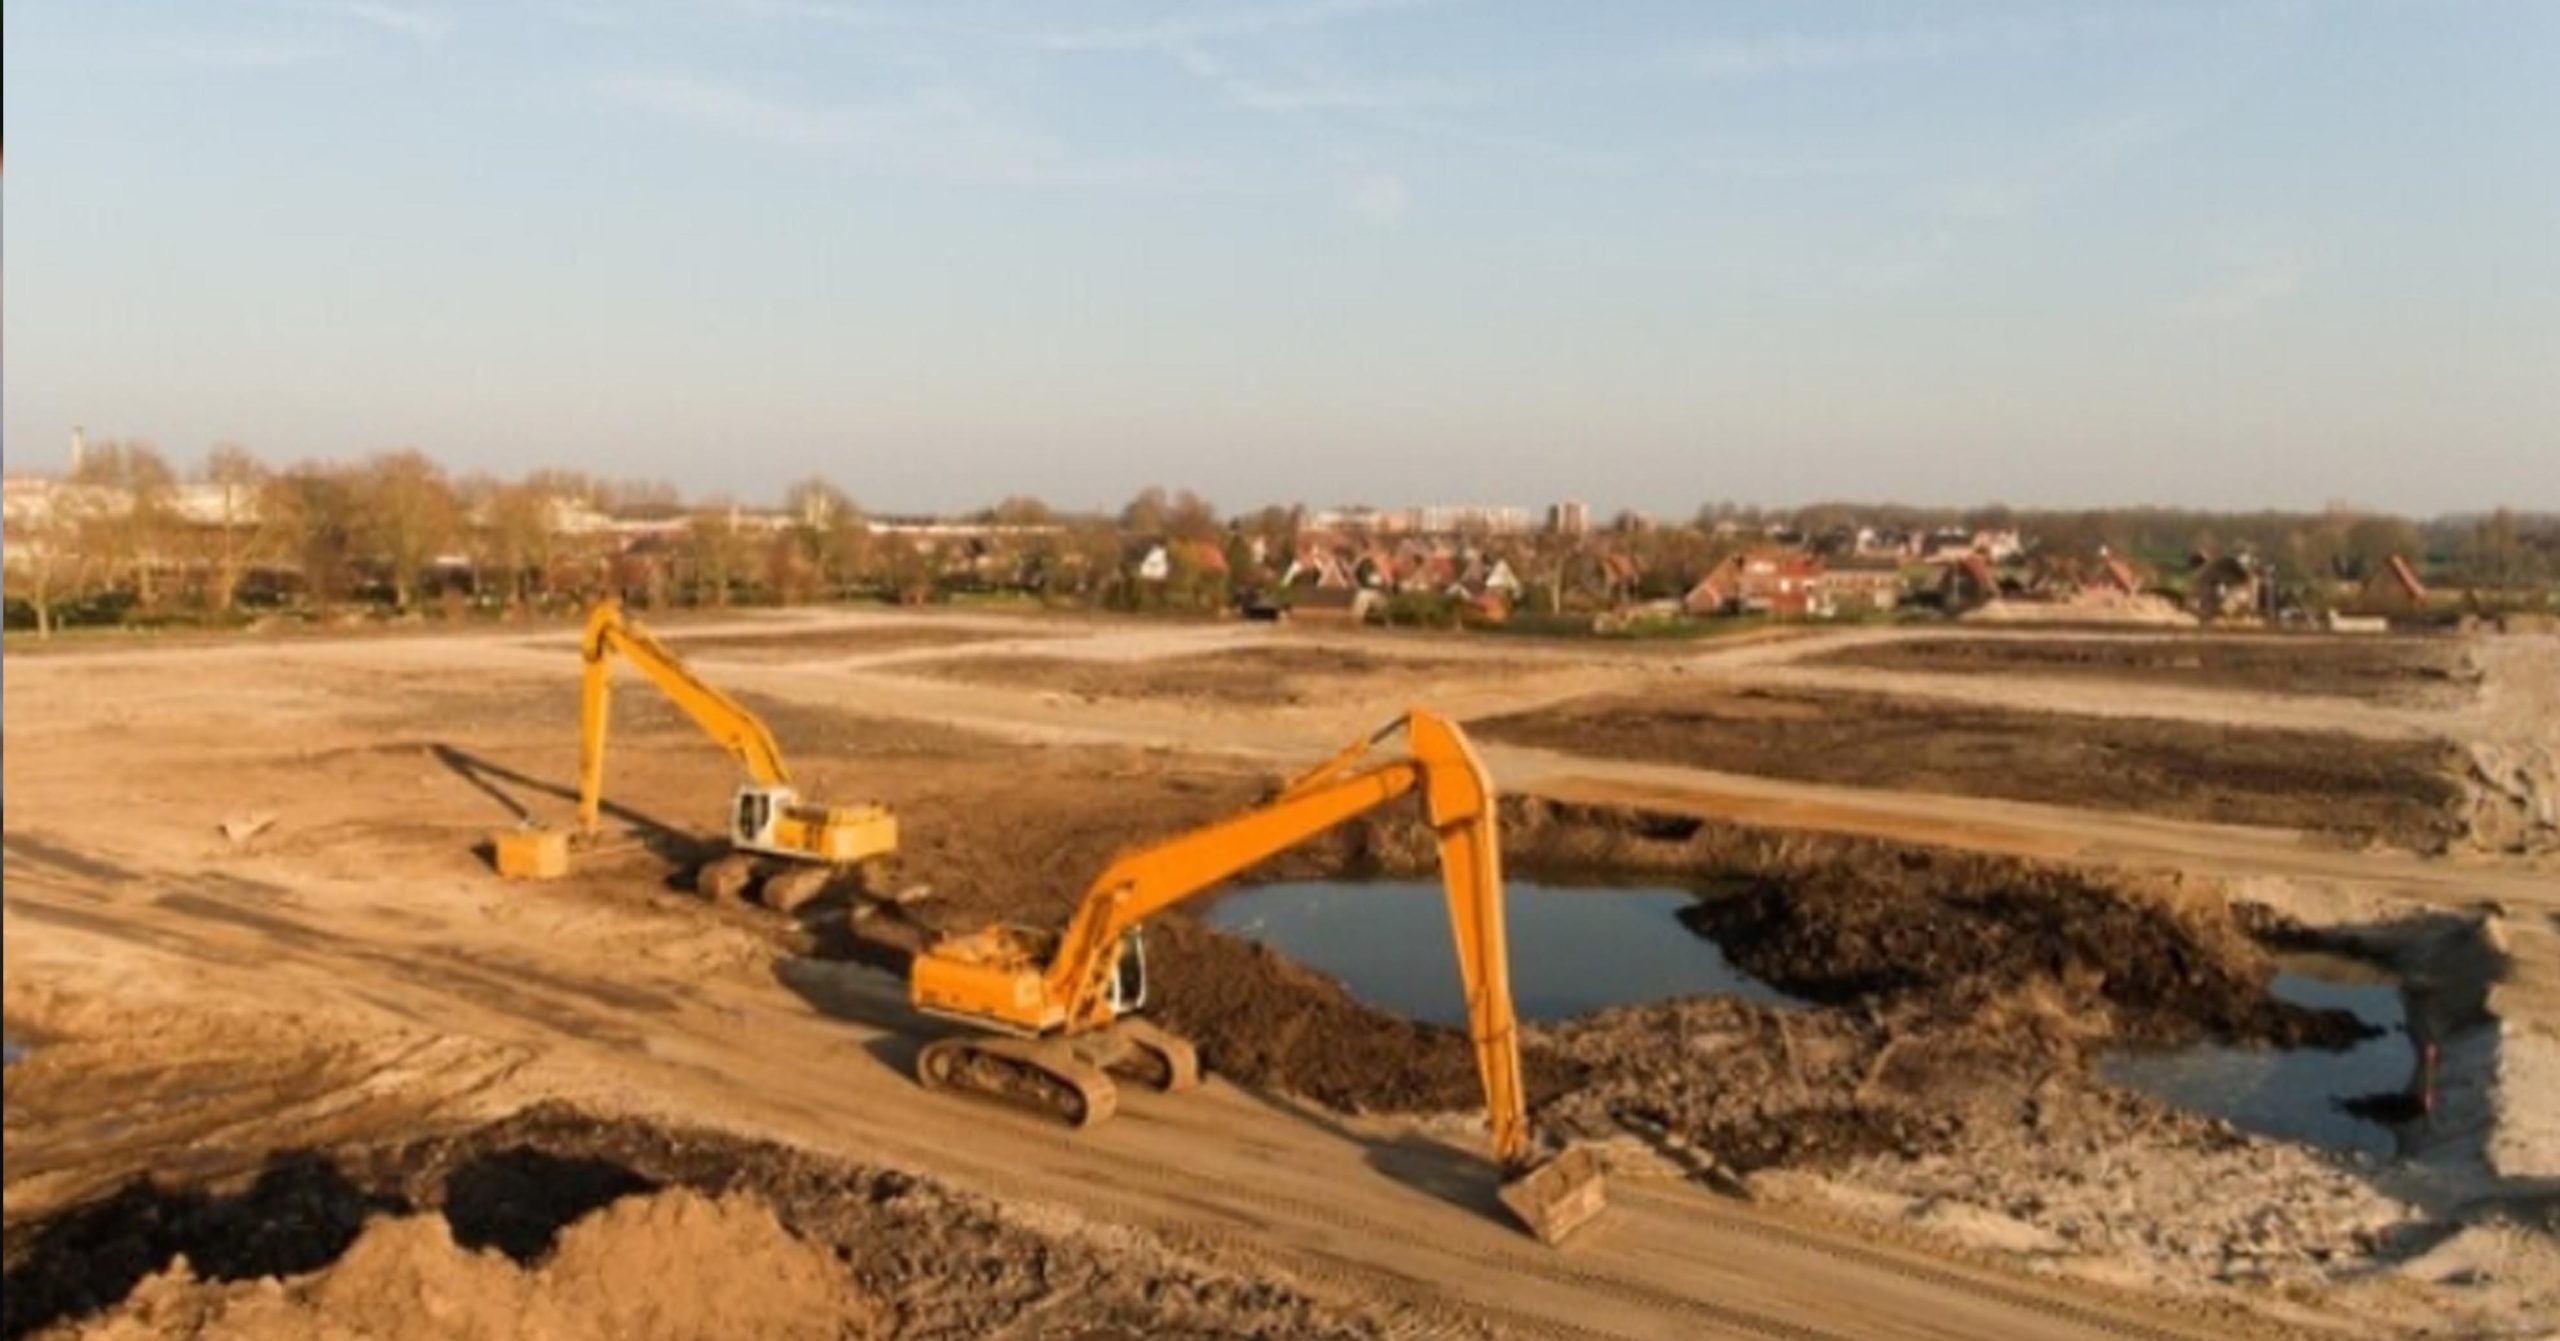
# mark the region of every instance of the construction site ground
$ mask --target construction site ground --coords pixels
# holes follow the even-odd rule
[[[2560,1302],[2560,871],[2551,824],[2560,640],[2362,642],[2196,637],[2163,663],[2159,638],[1852,629],[1723,645],[1665,646],[957,613],[817,611],[670,621],[670,640],[768,719],[813,795],[897,806],[911,907],[856,917],[834,896],[793,917],[701,901],[684,887],[736,779],[726,759],[637,683],[619,699],[607,790],[614,841],[551,885],[497,882],[479,846],[521,816],[569,821],[578,703],[568,625],[163,645],[98,640],[11,661],[5,683],[6,1335],[268,1336],[625,1335],[1965,1338],[2550,1335]],[[1080,1135],[916,1087],[915,1050],[949,1026],[909,1011],[895,969],[901,944],[994,917],[1056,922],[1113,850],[1223,814],[1413,704],[1472,722],[1500,787],[1513,870],[1710,888],[1690,927],[1804,1008],[1701,999],[1625,1007],[1529,1032],[1537,1121],[1608,1152],[1612,1210],[1562,1249],[1540,1247],[1499,1212],[1462,1038],[1373,1011],[1303,966],[1175,915],[1151,944],[1160,1018],[1199,1041],[1211,1080],[1196,1094],[1124,1093],[1117,1119]],[[2437,1046],[2436,1103],[2386,1161],[2260,1138],[2103,1082],[2092,1058],[2122,1043],[2336,1043],[2343,1022],[2269,999],[2267,946],[2300,943],[2382,959],[2405,977],[2413,1030]],[[1427,872],[1428,842],[1402,819],[1359,824],[1258,874],[1347,878]],[[2132,735],[2146,772],[2074,780],[2074,755],[2056,743]],[[2318,675],[2269,669],[2267,647],[2319,657]]]

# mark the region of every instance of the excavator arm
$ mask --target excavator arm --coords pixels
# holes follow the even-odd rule
[[[1044,984],[1051,1000],[1065,1002],[1068,1031],[1103,1027],[1112,1019],[1109,989],[1124,934],[1146,918],[1191,898],[1276,854],[1419,789],[1437,840],[1475,1055],[1488,1102],[1495,1155],[1507,1167],[1523,1166],[1534,1157],[1511,993],[1495,813],[1489,775],[1455,726],[1434,714],[1414,711],[1291,783],[1270,803],[1119,858],[1090,887],[1060,940]],[[1361,767],[1378,746],[1400,732],[1407,738],[1408,757]]]
[[[739,761],[759,786],[788,786],[790,776],[777,742],[761,719],[728,695],[694,675],[665,643],[626,617],[617,598],[601,599],[587,617],[581,644],[583,662],[580,761],[579,823],[582,832],[592,837],[598,828],[611,691],[611,662],[617,653],[639,669],[683,712]]]
[[[1288,784],[1275,800],[1118,859],[1091,885],[1041,973],[1038,995],[1064,1007],[1062,1033],[1070,1037],[1111,1028],[1115,1008],[1111,990],[1127,933],[1148,917],[1203,893],[1273,855],[1418,790],[1436,839],[1466,1002],[1469,1034],[1486,1100],[1493,1151],[1505,1175],[1499,1198],[1541,1239],[1555,1243],[1598,1214],[1605,1204],[1605,1189],[1596,1157],[1580,1147],[1546,1159],[1530,1129],[1517,1019],[1511,990],[1494,794],[1488,772],[1460,731],[1444,718],[1416,710]],[[1379,746],[1400,733],[1406,741],[1404,756],[1372,763]]]

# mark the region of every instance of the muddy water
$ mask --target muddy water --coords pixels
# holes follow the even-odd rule
[[[1614,1006],[1696,995],[1722,995],[1775,1004],[1793,1004],[1790,998],[1732,966],[1712,941],[1689,933],[1676,915],[1697,900],[1694,892],[1670,888],[1566,888],[1509,881],[1505,901],[1514,995],[1520,1014],[1532,1020],[1559,1020]],[[1431,1023],[1464,1024],[1465,1014],[1444,895],[1438,884],[1417,882],[1310,882],[1264,885],[1225,896],[1205,916],[1216,927],[1260,941],[1340,981],[1357,998],[1379,1008]]]
[[[2405,1008],[2397,981],[2370,966],[2328,955],[2281,955],[2271,993],[2282,1000],[2310,1007],[2344,1009],[2383,1032],[2345,1050],[2241,1048],[2209,1044],[2158,1052],[2119,1054],[2103,1060],[2099,1070],[2109,1079],[2263,1135],[2384,1157],[2397,1153],[2393,1129],[2343,1110],[2343,1099],[2408,1089],[2416,1070],[2415,1048],[2406,1028]]]

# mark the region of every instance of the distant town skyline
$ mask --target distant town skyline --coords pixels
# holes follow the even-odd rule
[[[2414,516],[2560,503],[2560,97],[2548,76],[2560,7],[2520,0],[2169,5],[1720,3],[1561,7],[1440,0],[1207,0],[1203,3],[868,5],[682,0],[632,7],[163,1],[0,10],[0,116],[16,127],[0,431],[11,470],[59,468],[69,431],[153,442],[181,466],[228,439],[281,463],[417,446],[460,473],[555,465],[764,502],[816,474],[884,512],[952,512],[1027,493],[1064,509],[1115,508],[1144,485],[1195,489],[1230,511],[1266,503],[1588,505],[1684,517],[1701,502],[2317,509],[2336,500]]]

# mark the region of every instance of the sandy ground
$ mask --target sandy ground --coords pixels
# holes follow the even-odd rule
[[[640,691],[625,694],[611,795],[640,836],[556,887],[500,886],[471,849],[518,808],[563,819],[576,723],[564,630],[57,653],[11,665],[6,684],[6,1014],[33,1054],[7,1072],[12,1298],[41,1235],[147,1172],[176,1187],[251,1178],[279,1152],[405,1149],[543,1104],[920,1179],[939,1224],[1010,1218],[1000,1260],[1067,1263],[976,1324],[1101,1329],[1239,1331],[1281,1317],[1295,1334],[1890,1337],[2404,1335],[2431,1327],[2519,1335],[2560,1300],[2547,1211],[2560,1171],[2554,1020],[2560,1020],[2560,883],[2544,857],[2356,852],[2300,834],[1924,792],[1889,792],[1505,746],[1487,752],[1506,790],[1556,803],[1938,848],[2242,888],[2307,920],[2372,928],[2420,919],[2486,958],[2428,960],[2480,999],[2447,1009],[2448,1097],[2472,1105],[2419,1166],[2385,1174],[2265,1141],[2162,1137],[2142,1162],[2063,1195],[2051,1143],[2017,1146],[2021,1175],[2053,1186],[2031,1207],[2017,1178],[1985,1182],[1980,1144],[1775,1160],[1735,1199],[1732,1160],[1711,1159],[1725,1111],[1703,1090],[1688,1133],[1623,1131],[1613,1214],[1559,1254],[1505,1226],[1465,1117],[1344,1111],[1284,1092],[1320,1087],[1218,1077],[1194,1096],[1127,1095],[1113,1125],[1075,1137],[914,1088],[907,1060],[939,1026],[907,1013],[893,976],[811,950],[814,932],[752,909],[712,909],[671,887],[726,799],[727,765]],[[700,670],[766,709],[816,793],[889,798],[908,819],[908,865],[945,911],[1055,918],[1113,846],[1216,814],[1415,700],[1463,717],[1527,711],[1654,683],[1834,688],[2201,722],[2265,722],[2249,690],[1801,665],[1875,633],[1678,652],[1030,619],[804,614],[692,624]],[[483,1263],[441,1243],[427,1197],[359,1221],[333,1258],[209,1281],[164,1253],[113,1297],[59,1313],[110,1335],[284,1335],[391,1280],[458,1270],[487,1298],[574,1297],[558,1258]],[[2481,644],[2479,690],[2448,706],[2284,694],[2280,725],[2520,752],[2549,749],[2560,648],[2526,641]],[[859,1288],[822,1308],[846,1335],[973,1335],[931,1307],[967,1291],[836,1244]],[[1338,644],[1403,664],[1273,700],[1158,689],[1185,657],[1244,665],[1267,642],[1283,677]],[[1128,665],[1139,680],[1126,694],[913,670],[981,655]],[[735,1189],[746,1201],[686,1223],[714,1237],[769,1214],[793,1243],[833,1243],[822,1217],[779,1175]],[[1547,1094],[1642,1055],[1623,1033],[1578,1053],[1570,1036],[1541,1040]],[[1134,1302],[1073,1314],[1075,1271],[1161,1282]],[[2252,1270],[2228,1249],[2254,1232],[2274,1259]],[[2325,1234],[2336,1260],[2304,1265],[2285,1254]],[[1233,943],[1200,943],[1198,963],[1243,964]],[[641,1198],[590,1212],[675,1216]],[[2226,1204],[2180,1223],[2208,1187]],[[2180,1267],[2182,1237],[2213,1251]],[[2134,1136],[2172,1125],[2136,1111]],[[1694,1039],[1741,1026],[1692,1020]],[[235,843],[224,820],[264,822]]]

